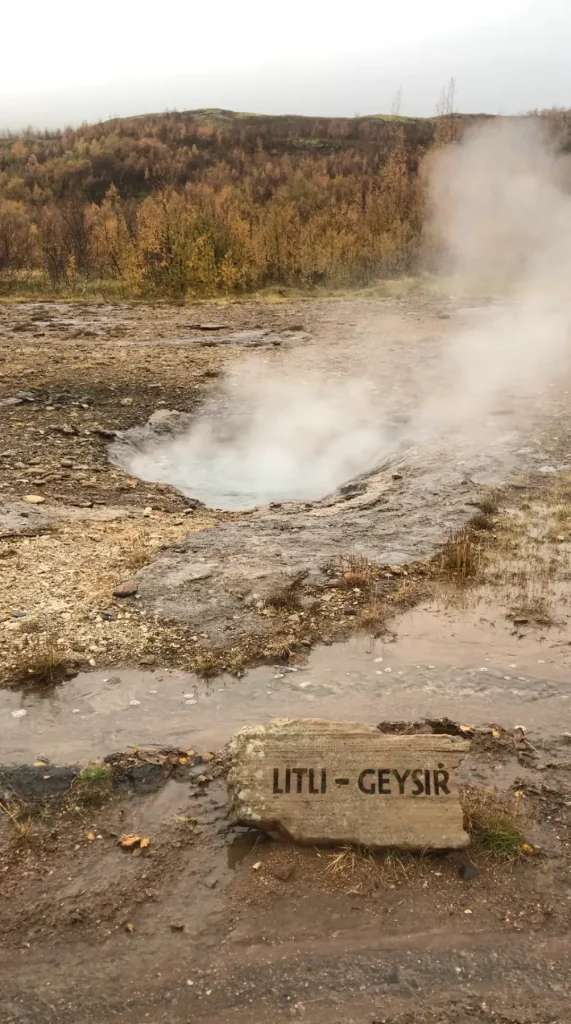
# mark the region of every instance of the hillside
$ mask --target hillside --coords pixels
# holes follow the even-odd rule
[[[387,117],[331,118],[242,114],[221,110],[196,110],[117,119],[62,132],[28,132],[0,137],[0,291],[83,291],[94,289],[119,295],[176,297],[250,290],[270,285],[301,286],[349,286],[410,269],[417,256],[422,225],[423,196],[418,171],[429,148],[461,133],[468,119],[459,115],[430,119]]]

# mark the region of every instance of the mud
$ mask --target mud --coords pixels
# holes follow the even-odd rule
[[[406,1022],[491,1021],[503,1015],[514,1024],[565,1019],[567,945],[564,937],[569,924],[564,768],[542,766],[536,751],[524,764],[508,735],[481,743],[466,772],[507,792],[516,787],[525,804],[525,834],[541,847],[541,856],[498,864],[473,848],[468,862],[478,867],[473,881],[466,883],[459,872],[466,855],[367,859],[340,851],[318,851],[277,844],[229,825],[223,784],[207,764],[200,767],[202,781],[172,778],[157,792],[82,808],[69,801],[60,816],[34,819],[32,836],[16,841],[0,827],[5,875],[0,913],[3,941],[1,976],[4,1013],[10,1024],[30,1024],[40,1018],[54,1024],[82,1018],[88,1024],[103,1024],[111,1018],[223,1022],[304,1019],[320,1024],[328,1020]],[[117,840],[124,833],[146,835],[151,843],[139,857],[121,850]],[[73,991],[64,965],[74,963]]]

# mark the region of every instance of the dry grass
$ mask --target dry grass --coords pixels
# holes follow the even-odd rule
[[[124,560],[125,567],[135,570],[141,568],[149,562],[154,552],[154,548],[148,537],[142,531],[129,538],[123,550]]]
[[[483,532],[492,530],[495,525],[494,521],[488,513],[481,512],[474,515],[470,521],[470,529],[477,532]]]
[[[214,653],[206,651],[197,654],[193,659],[192,664],[192,670],[200,677],[204,679],[210,678],[220,671],[220,658]]]
[[[495,515],[499,510],[499,492],[492,491],[478,500],[477,505],[481,512],[487,515]]]
[[[306,570],[298,573],[289,581],[284,585],[274,590],[265,600],[265,606],[276,610],[283,611],[293,612],[299,609],[300,605],[300,591],[301,585],[307,574]]]
[[[33,837],[33,829],[31,817],[22,803],[6,799],[0,801],[0,812],[13,830],[15,838],[19,841],[30,842]]]
[[[13,685],[27,684],[40,688],[48,688],[58,684],[74,673],[64,650],[53,641],[48,639],[24,651],[20,655],[11,675],[11,681]]]
[[[542,593],[531,594],[515,603],[510,612],[509,618],[526,618],[535,624],[541,626],[550,626],[555,624],[556,620],[554,616],[550,598],[544,590]]]
[[[512,860],[522,855],[527,845],[522,827],[521,809],[516,798],[508,798],[491,791],[480,790],[467,787],[462,796],[466,830],[470,833],[474,846],[495,859]]]
[[[385,630],[386,625],[387,615],[387,603],[378,598],[375,598],[362,607],[359,613],[359,625],[367,632],[377,635]]]
[[[456,582],[465,582],[476,577],[480,569],[482,557],[481,547],[468,528],[464,528],[457,531],[450,536],[441,553],[440,560],[440,570],[445,576],[453,578]]]
[[[375,577],[375,565],[364,556],[356,553],[341,558],[341,575],[345,586],[351,589],[361,589],[368,590],[374,585]]]
[[[386,886],[392,886],[409,881],[423,869],[424,863],[422,856],[391,850],[384,852],[375,852],[364,848],[347,846],[329,853],[319,853],[327,859],[326,876],[347,888],[349,893],[362,893]]]

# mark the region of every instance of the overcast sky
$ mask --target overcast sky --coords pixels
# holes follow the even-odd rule
[[[279,4],[266,0],[115,0],[22,0],[5,4],[1,14],[2,52],[0,62],[0,127],[59,126],[115,116],[165,110],[219,107],[263,113],[346,115],[391,111],[398,89],[402,90],[401,114],[433,115],[442,86],[452,76],[456,79],[456,108],[465,112],[516,113],[543,106],[571,106],[571,0],[347,0],[286,0]]]

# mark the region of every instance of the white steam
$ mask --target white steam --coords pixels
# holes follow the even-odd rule
[[[463,142],[435,153],[429,164],[430,237],[437,240],[447,287],[458,293],[466,288],[491,300],[473,319],[473,324],[458,331],[427,364],[424,349],[392,346],[392,367],[386,356],[388,341],[370,323],[357,337],[347,336],[342,345],[311,347],[305,352],[252,357],[227,374],[220,395],[206,407],[188,432],[130,452],[128,470],[142,477],[169,482],[212,505],[245,508],[275,500],[315,500],[386,459],[403,446],[440,446],[451,463],[459,451],[479,450],[498,439],[498,422],[491,414],[506,400],[511,409],[510,430],[527,427],[541,409],[543,395],[569,368],[570,342],[571,212],[569,160],[558,155],[532,120],[510,122],[493,121],[468,133]],[[409,416],[405,427],[393,415],[404,410]]]
[[[167,481],[207,503],[229,508],[243,508],[273,501],[318,499],[371,467],[378,460],[383,441],[378,426],[378,407],[369,381],[355,378],[342,381],[323,381],[318,372],[306,366],[294,369],[285,356],[264,361],[260,356],[247,359],[226,376],[221,395],[205,409],[188,432],[166,441],[157,441],[132,454],[128,468],[136,475]]]
[[[571,165],[567,156],[559,156],[536,121],[524,120],[507,122],[495,121],[471,131],[460,145],[444,149],[432,159],[430,186],[433,231],[444,250],[441,263],[453,287],[503,299],[494,303],[474,327],[455,336],[443,356],[441,371],[441,393],[427,397],[420,417],[440,430],[452,425],[469,430],[478,426],[489,411],[507,398],[513,402],[534,401],[555,381],[569,371],[571,315],[569,284],[571,269]],[[526,405],[527,421],[533,419],[536,409]]]

